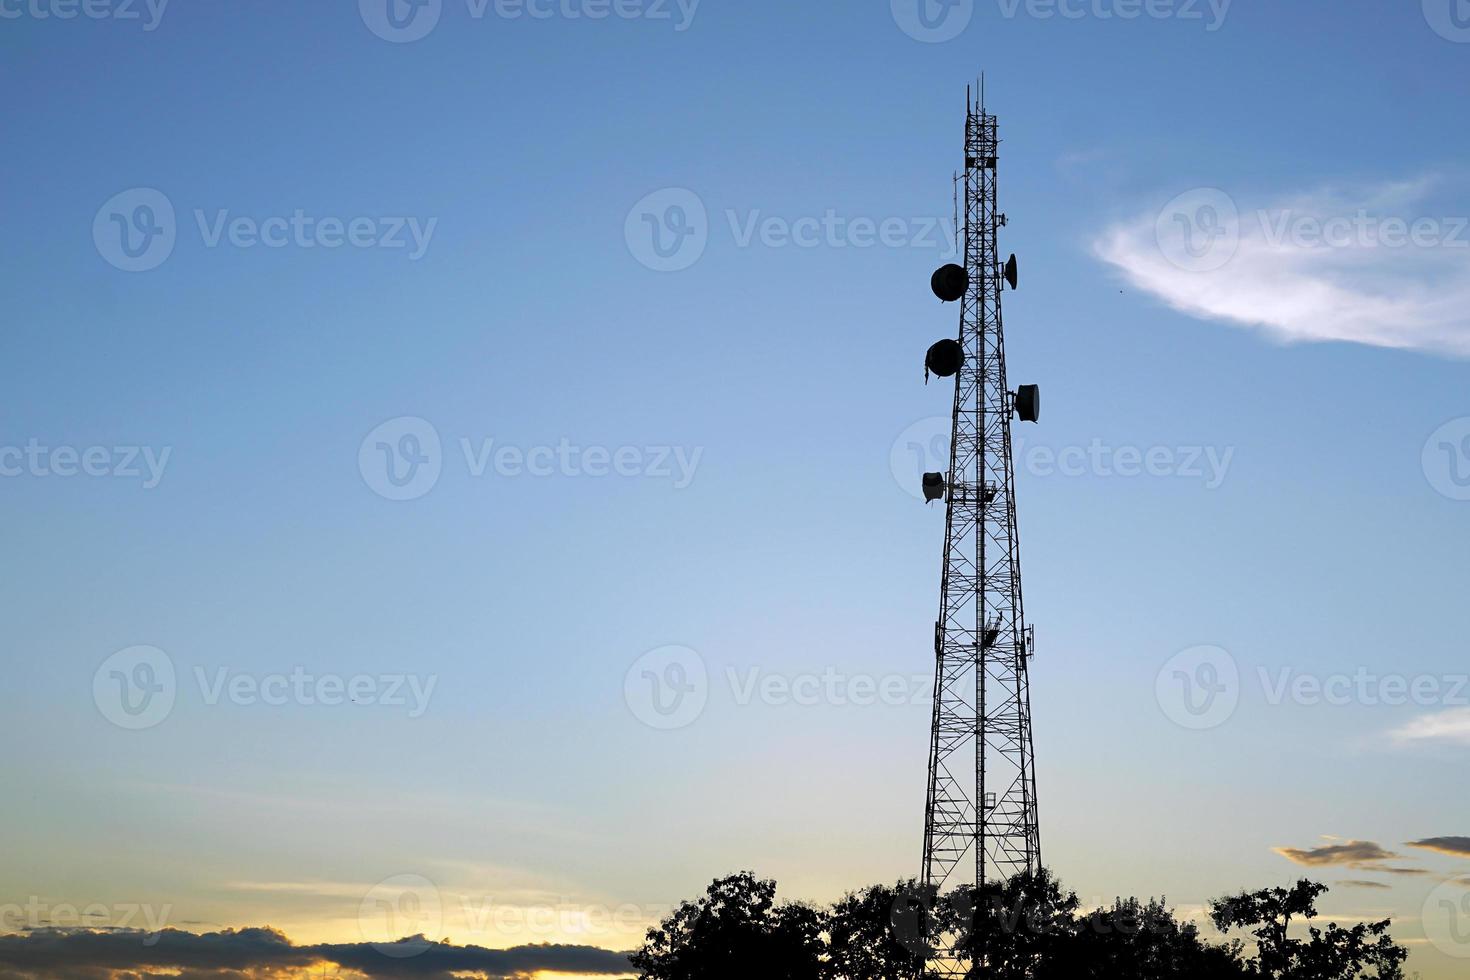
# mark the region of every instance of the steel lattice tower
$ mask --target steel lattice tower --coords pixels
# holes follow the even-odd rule
[[[1041,869],[1028,671],[1034,637],[1024,618],[1012,448],[1012,413],[1036,421],[1040,397],[1035,387],[1014,395],[1008,388],[1001,304],[1004,283],[1015,285],[1015,261],[1002,265],[996,239],[1007,219],[997,210],[997,118],[967,96],[966,159],[962,178],[965,270],[959,341],[964,357],[955,377],[951,458],[946,482],[947,516],[939,616],[935,631],[936,672],[923,857],[923,883],[946,890]],[[958,966],[935,963],[941,975]]]

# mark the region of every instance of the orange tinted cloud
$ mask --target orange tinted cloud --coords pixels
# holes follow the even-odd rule
[[[1406,846],[1428,850],[1455,857],[1470,857],[1470,837],[1460,836],[1431,837],[1421,840],[1408,842]]]
[[[45,929],[0,937],[0,977],[33,980],[133,980],[141,975],[164,973],[174,980],[294,980],[331,967],[342,980],[448,980],[475,976],[487,980],[510,980],[545,972],[585,977],[630,976],[627,954],[594,947],[544,944],[495,949],[469,945],[459,946],[413,936],[393,943],[366,943],[295,945],[281,932],[265,927],[197,934],[171,929],[153,933],[135,930]]]
[[[1323,866],[1340,865],[1355,867],[1396,858],[1401,855],[1385,850],[1378,843],[1366,841],[1348,841],[1340,844],[1333,844],[1311,849],[1280,847],[1272,849],[1294,863],[1306,866]]]

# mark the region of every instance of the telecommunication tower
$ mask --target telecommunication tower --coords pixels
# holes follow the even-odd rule
[[[934,274],[931,287],[942,302],[960,302],[959,340],[943,340],[931,347],[925,364],[932,374],[955,379],[949,471],[924,475],[925,498],[945,501],[947,514],[939,614],[934,633],[936,668],[921,881],[945,891],[1041,869],[1028,668],[1034,649],[1034,633],[1024,617],[1012,447],[1012,419],[1039,421],[1040,393],[1034,384],[1008,389],[1001,302],[1005,286],[1016,289],[1018,272],[1015,255],[1002,262],[996,241],[1007,217],[997,210],[998,120],[967,92],[965,165],[960,184],[964,265],[947,265]]]

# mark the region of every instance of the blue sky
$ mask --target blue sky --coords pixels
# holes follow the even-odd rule
[[[1465,152],[1470,50],[1447,3],[1174,4],[1125,20],[1119,0],[1051,7],[986,0],[928,13],[943,41],[920,40],[913,8],[885,3],[628,3],[601,20],[594,0],[521,8],[444,0],[428,33],[409,42],[366,4],[100,6],[69,20],[58,0],[2,4],[7,138],[0,438],[5,527],[7,817],[21,845],[0,871],[0,903],[168,907],[171,924],[277,925],[304,942],[383,937],[361,911],[369,896],[433,886],[446,935],[491,946],[570,939],[625,949],[656,913],[726,871],[751,866],[806,899],[918,872],[928,712],[922,701],[944,518],[911,493],[946,391],[922,380],[922,351],[955,327],[926,284],[946,253],[967,86],[982,69],[1002,134],[1001,202],[1024,281],[1005,306],[1012,380],[1043,385],[1043,424],[1024,429],[1018,488],[1028,612],[1039,633],[1033,687],[1045,857],[1084,898],[1163,893],[1182,908],[1305,873],[1390,886],[1336,888],[1325,911],[1344,917],[1394,914],[1425,978],[1457,976],[1470,939],[1435,917],[1470,855],[1406,843],[1465,836],[1464,550],[1470,473]],[[675,728],[638,698],[643,676],[695,667],[699,706]],[[140,664],[173,669],[172,707],[140,722],[108,697]],[[1208,728],[1169,692],[1207,662],[1239,677]],[[644,214],[672,235],[675,202],[694,233],[676,271],[657,271]],[[622,925],[526,925],[528,909],[632,909]],[[1362,674],[1369,692],[1314,704],[1309,682]],[[1415,704],[1383,704],[1384,677],[1436,682]],[[410,475],[407,452],[432,461],[406,489],[386,480],[380,441]],[[1327,839],[1378,843],[1392,860],[1311,853]],[[465,896],[514,911],[493,929],[465,914]],[[1427,223],[1420,241],[1394,244],[1392,220]],[[864,705],[858,677],[890,683],[890,696]],[[1155,449],[1156,475],[1116,472]],[[1343,241],[1312,229],[1353,218]],[[144,253],[120,251],[119,220]],[[1308,693],[1272,695],[1304,675]]]

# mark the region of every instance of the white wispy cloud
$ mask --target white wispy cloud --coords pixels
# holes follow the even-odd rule
[[[1341,341],[1470,357],[1470,206],[1451,204],[1458,190],[1445,179],[1428,177],[1385,184],[1326,187],[1310,192],[1260,199],[1210,188],[1191,191],[1156,209],[1106,228],[1091,245],[1096,256],[1119,270],[1129,283],[1190,316],[1257,329],[1282,342]]]
[[[1470,745],[1470,708],[1457,708],[1418,718],[1391,733],[1393,738],[1400,742],[1438,741]]]

